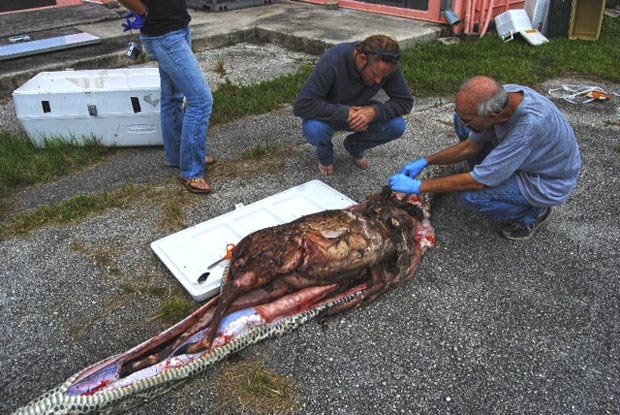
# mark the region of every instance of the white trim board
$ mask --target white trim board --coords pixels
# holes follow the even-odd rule
[[[19,43],[8,45],[0,46],[0,60],[6,60],[26,56],[82,46],[100,43],[103,41],[98,37],[85,32],[80,32],[82,33],[66,35]]]

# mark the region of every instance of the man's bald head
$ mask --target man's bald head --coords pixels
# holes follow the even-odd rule
[[[456,96],[457,109],[463,113],[472,113],[479,117],[485,117],[493,113],[500,113],[506,105],[508,98],[507,94],[502,85],[492,78],[483,76],[476,76],[465,81],[461,86]]]

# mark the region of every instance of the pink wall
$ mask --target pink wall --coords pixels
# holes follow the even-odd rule
[[[478,33],[482,35],[486,32],[486,29],[495,16],[510,9],[523,9],[525,0],[453,0],[453,9],[461,19],[462,23],[453,28],[456,34],[462,33],[471,34]],[[337,3],[340,8],[369,12],[432,22],[436,23],[447,24],[440,11],[441,0],[429,0],[428,10],[424,11],[376,4],[352,0],[300,0],[316,4]]]

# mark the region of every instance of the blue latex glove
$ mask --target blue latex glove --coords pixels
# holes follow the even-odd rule
[[[141,29],[144,25],[146,20],[146,15],[142,16],[134,12],[130,12],[125,16],[126,22],[122,24],[123,30],[125,32],[131,30],[137,30]]]
[[[428,161],[424,158],[420,158],[408,164],[402,169],[401,173],[411,178],[414,178],[420,174],[428,165]]]
[[[409,194],[419,194],[422,181],[411,178],[403,174],[397,174],[390,177],[389,181],[391,189],[398,192]]]

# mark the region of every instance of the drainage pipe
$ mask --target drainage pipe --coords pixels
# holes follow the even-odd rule
[[[488,8],[484,25],[480,33],[480,37],[482,37],[486,34],[493,12],[494,4],[494,0],[488,0]]]
[[[454,26],[460,23],[461,21],[460,17],[454,12],[452,5],[452,0],[442,0],[441,3],[441,8],[440,8],[442,16],[444,17],[450,26]]]
[[[464,0],[464,3],[462,8],[464,17],[463,28],[463,30],[465,34],[469,34],[469,23],[471,20],[471,2],[474,0]]]
[[[476,8],[477,2],[480,0],[471,0],[470,7],[471,7],[470,18],[471,16],[469,23],[468,32],[469,34],[473,33],[473,29],[475,24],[476,12]]]

